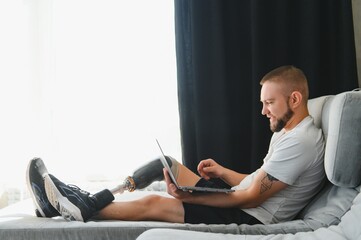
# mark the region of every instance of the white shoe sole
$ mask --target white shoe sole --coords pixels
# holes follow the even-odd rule
[[[31,197],[36,208],[38,210],[42,217],[46,217],[46,216],[41,207],[38,203],[38,201],[36,197],[34,192],[33,191],[30,179],[30,174],[29,176],[30,171],[30,167],[33,162],[37,160],[33,159],[28,163],[28,164],[26,172],[26,183],[28,188],[30,192]]]
[[[47,197],[48,197],[49,201],[54,208],[58,210],[61,215],[67,220],[74,221],[84,221],[79,208],[62,195],[53,182],[48,174],[44,178],[45,189]]]

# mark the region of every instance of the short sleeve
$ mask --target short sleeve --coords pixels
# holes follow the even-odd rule
[[[290,133],[277,143],[273,146],[274,150],[271,156],[264,164],[262,168],[265,172],[271,175],[281,181],[291,186],[298,178],[309,166],[315,155],[314,150],[314,146],[311,146],[311,144],[301,137],[297,136],[297,133]]]

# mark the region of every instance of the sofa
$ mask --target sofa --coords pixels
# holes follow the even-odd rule
[[[48,218],[39,218],[35,216],[31,200],[27,200],[0,210],[0,239],[50,239],[54,240],[61,239],[137,239],[141,240],[160,239],[262,239],[356,239],[361,238],[361,197],[360,193],[361,175],[361,91],[349,91],[333,96],[324,96],[309,100],[309,110],[315,121],[316,125],[322,128],[326,139],[325,162],[325,168],[327,177],[323,188],[299,214],[294,221],[268,225],[256,225],[216,224],[212,225],[202,224],[184,224],[149,221],[103,221],[91,220],[85,223],[81,222],[69,222],[60,217]],[[135,199],[151,193],[172,197],[165,192],[163,187],[149,191],[139,191],[118,195],[115,199],[121,201]]]

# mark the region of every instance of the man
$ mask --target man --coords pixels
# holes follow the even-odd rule
[[[324,176],[323,160],[324,150],[324,143],[321,130],[315,127],[307,108],[308,92],[307,79],[301,70],[292,66],[284,66],[276,69],[264,76],[260,83],[262,86],[260,99],[263,105],[262,114],[268,117],[270,122],[270,129],[275,132],[271,140],[269,151],[261,168],[251,174],[241,174],[221,166],[212,159],[207,159],[200,162],[198,166],[199,176],[172,159],[172,172],[177,173],[177,179],[180,185],[213,186],[212,178],[219,178],[237,191],[230,193],[193,193],[180,191],[172,183],[165,169],[164,176],[167,186],[167,191],[173,198],[151,195],[135,201],[125,202],[113,202],[113,194],[108,190],[92,195],[74,186],[66,185],[51,174],[43,174],[44,182],[43,190],[36,193],[38,197],[46,194],[47,199],[56,210],[64,217],[73,220],[85,221],[93,216],[100,219],[139,220],[152,220],[183,223],[210,223],[265,224],[276,223],[293,219],[297,214],[321,188]]]

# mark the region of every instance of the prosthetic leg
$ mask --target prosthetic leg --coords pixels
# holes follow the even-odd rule
[[[122,193],[125,191],[131,192],[137,189],[141,189],[145,188],[155,181],[160,181],[164,179],[163,166],[159,158],[153,160],[134,171],[133,175],[126,178],[123,183],[114,188],[115,189],[110,190],[113,195],[117,193]],[[167,161],[172,170],[172,171],[176,178],[178,175],[178,162],[173,158],[169,156],[165,156]]]

